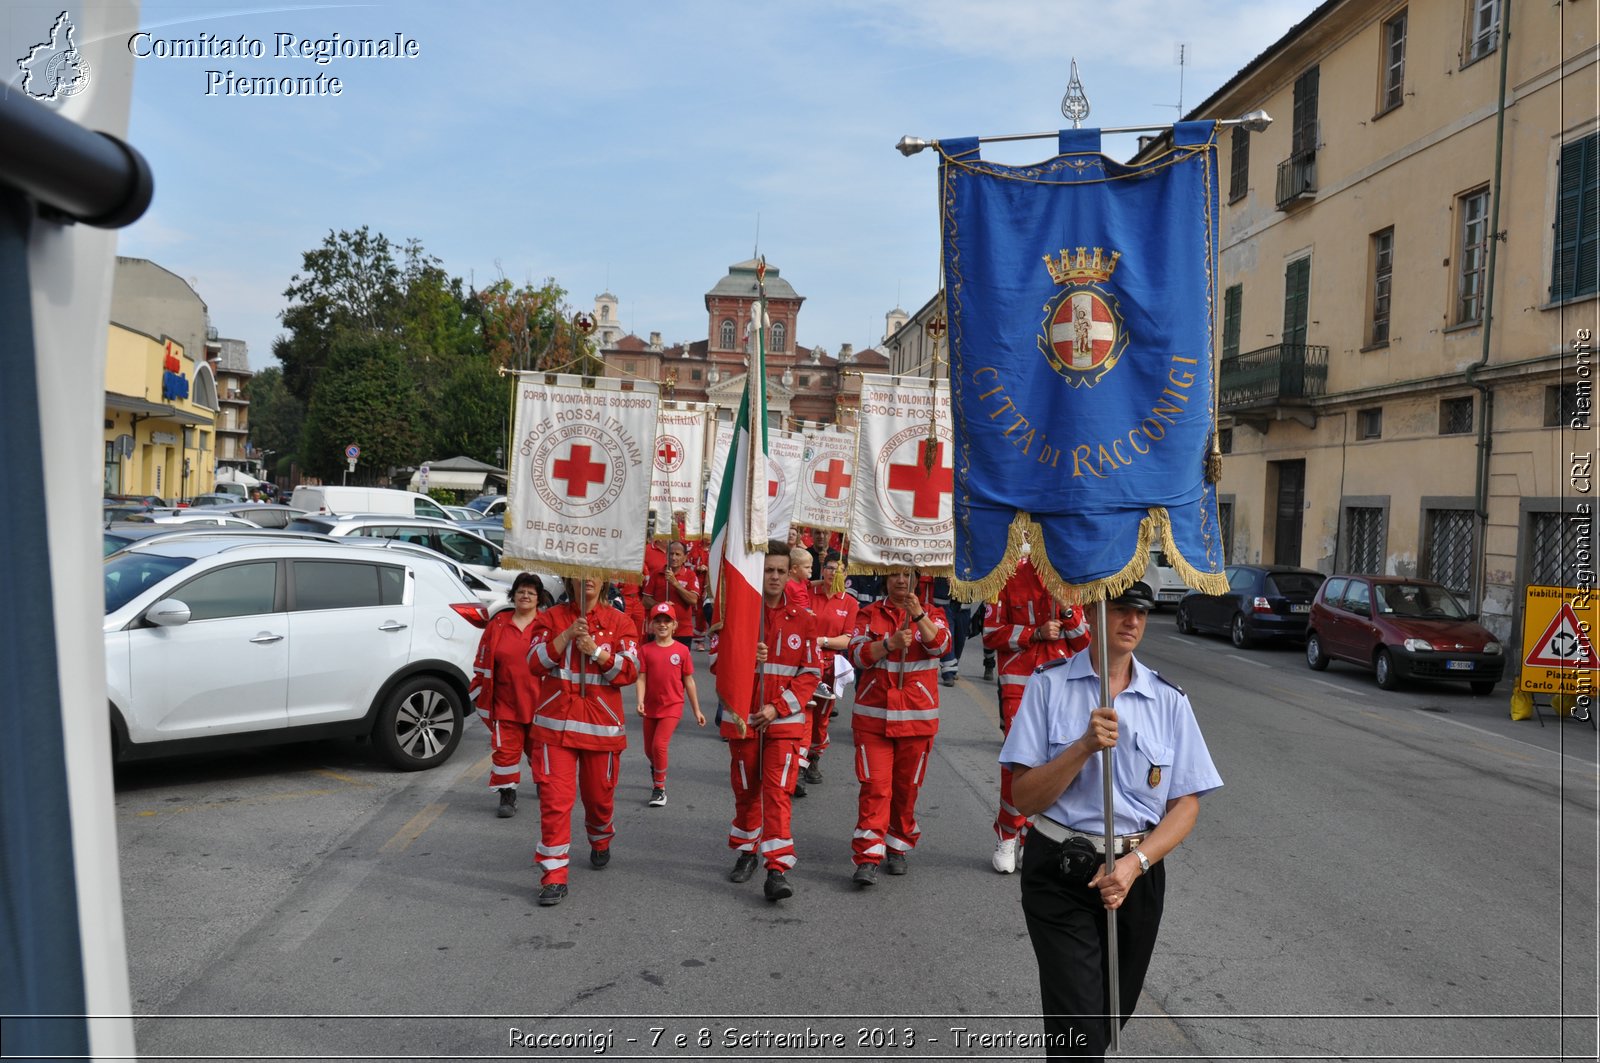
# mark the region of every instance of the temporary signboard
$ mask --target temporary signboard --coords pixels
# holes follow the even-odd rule
[[[1593,642],[1596,629],[1600,624],[1600,601],[1590,590],[1545,586],[1528,586],[1526,590],[1523,630],[1521,689],[1528,692],[1594,695],[1600,668]]]

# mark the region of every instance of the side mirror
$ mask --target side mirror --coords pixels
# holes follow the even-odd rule
[[[182,626],[191,620],[191,609],[180,600],[168,598],[158,601],[145,614],[145,619],[156,626],[167,627]]]

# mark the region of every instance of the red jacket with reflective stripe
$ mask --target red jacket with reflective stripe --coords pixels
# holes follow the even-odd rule
[[[531,713],[520,714],[503,700],[496,700],[496,689],[502,683],[518,683],[524,688],[522,701],[531,706],[538,703],[542,684],[540,675],[533,671],[517,675],[495,675],[493,667],[494,656],[499,643],[505,639],[525,641],[525,633],[517,630],[513,622],[515,609],[506,609],[489,619],[480,641],[474,662],[474,675],[469,688],[469,700],[486,726],[494,719],[513,720],[525,724],[530,723]],[[526,640],[534,637],[535,633],[531,630],[526,633]]]
[[[985,607],[983,642],[985,648],[996,651],[1002,696],[1019,698],[1028,678],[1036,668],[1052,660],[1071,656],[1089,647],[1090,637],[1084,612],[1080,607],[1059,605],[1052,600],[1031,564],[1024,558],[995,601]],[[1052,619],[1060,620],[1063,638],[1048,642],[1032,642],[1035,630]]]
[[[625,614],[600,602],[587,616],[590,636],[611,654],[603,669],[578,650],[574,639],[560,659],[554,657],[552,642],[578,619],[578,606],[564,602],[539,613],[529,655],[529,668],[544,679],[533,721],[533,735],[547,744],[579,749],[622,750],[627,744],[621,689],[633,685],[638,675],[636,626]]]
[[[759,667],[762,679],[755,694],[755,705],[742,707],[724,706],[725,715],[732,712],[747,720],[752,713],[770,702],[777,708],[778,716],[765,730],[774,737],[801,738],[809,734],[809,720],[805,710],[816,689],[820,676],[816,647],[815,617],[806,609],[789,603],[786,595],[783,603],[774,608],[765,608],[764,629],[768,651],[767,661]],[[739,738],[737,727],[726,720],[721,725],[722,737]],[[716,669],[717,651],[726,632],[718,632],[711,649],[713,673]]]
[[[905,649],[872,664],[866,654],[869,643],[880,642],[909,623],[909,614],[884,599],[859,610],[848,657],[859,672],[851,729],[893,738],[927,736],[938,734],[938,690],[940,659],[951,642],[942,609],[929,611],[923,602],[917,604],[937,628],[934,640],[926,645],[912,624],[913,642]]]

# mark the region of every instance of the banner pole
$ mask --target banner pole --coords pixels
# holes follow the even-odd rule
[[[1106,946],[1108,979],[1107,1006],[1109,1030],[1108,1046],[1111,1051],[1118,1050],[1119,1034],[1119,959],[1116,909],[1108,909]],[[1105,874],[1110,875],[1114,869],[1115,841],[1112,749],[1101,750],[1105,843]],[[1095,634],[1096,666],[1100,682],[1100,705],[1111,707],[1106,601],[1102,598],[1096,604],[1096,629]]]

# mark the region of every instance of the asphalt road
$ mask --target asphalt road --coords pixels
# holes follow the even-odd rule
[[[568,902],[538,909],[533,802],[508,821],[494,818],[485,736],[475,721],[451,763],[410,776],[385,770],[362,743],[338,742],[119,768],[117,810],[137,1037],[142,1057],[808,1059],[1037,1058],[1015,1042],[1039,1031],[1037,976],[1018,905],[1017,880],[989,869],[999,736],[992,689],[980,682],[979,648],[969,645],[959,686],[946,692],[942,728],[918,813],[924,834],[908,875],[859,893],[849,882],[855,782],[840,745],[822,764],[826,780],[795,806],[796,897],[775,906],[762,900],[759,882],[729,884],[727,753],[710,729],[679,728],[665,809],[645,807],[650,787],[636,729],[624,758],[612,865],[602,872],[587,867],[579,827]],[[1585,722],[1509,722],[1505,692],[1484,699],[1447,687],[1384,692],[1353,668],[1310,673],[1295,648],[1238,651],[1220,639],[1177,636],[1169,612],[1153,617],[1143,657],[1189,691],[1227,786],[1205,800],[1195,834],[1169,861],[1168,912],[1144,996],[1121,1041],[1124,1058],[1595,1058],[1596,732]],[[847,711],[833,733],[848,743]]]

